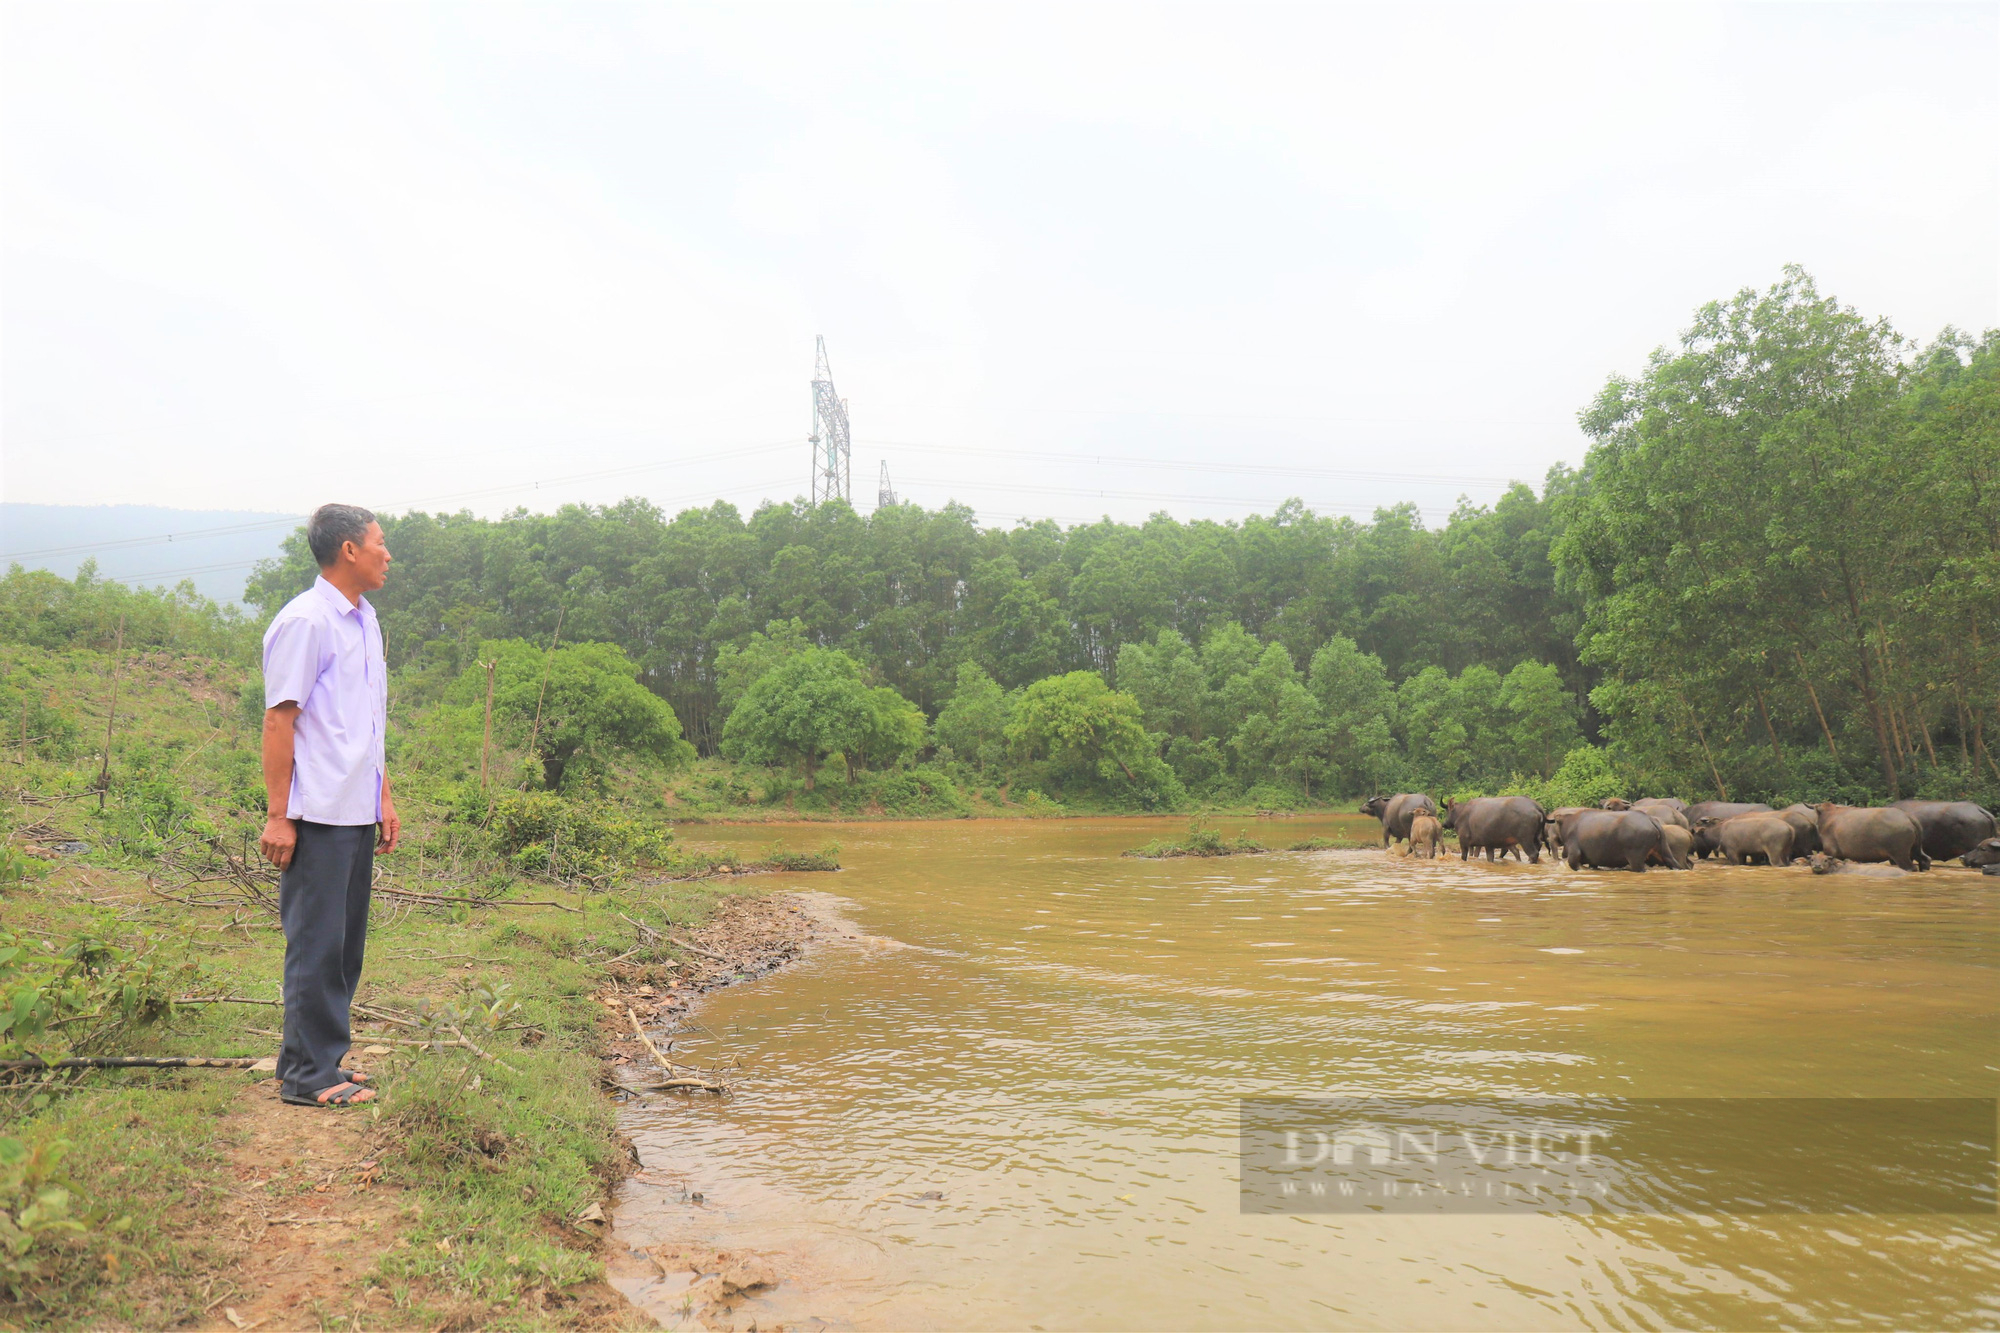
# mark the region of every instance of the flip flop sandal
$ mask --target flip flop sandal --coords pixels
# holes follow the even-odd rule
[[[314,1107],[342,1107],[367,1103],[358,1100],[361,1093],[365,1090],[349,1082],[343,1082],[321,1092],[317,1096],[305,1097],[281,1092],[281,1098],[285,1103]]]
[[[373,1077],[367,1074],[342,1068],[336,1071],[345,1081],[364,1087],[373,1085]]]

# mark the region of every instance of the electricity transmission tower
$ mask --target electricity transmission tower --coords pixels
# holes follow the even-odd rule
[[[816,340],[816,371],[812,382],[813,424],[810,438],[813,448],[814,467],[810,499],[814,505],[837,498],[852,502],[851,473],[851,441],[846,401],[837,396],[833,382],[823,336]]]
[[[899,502],[892,487],[887,462],[883,460],[880,467],[877,508],[893,507]]]

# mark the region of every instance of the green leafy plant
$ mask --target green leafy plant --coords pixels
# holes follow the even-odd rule
[[[673,835],[667,830],[587,801],[569,799],[547,792],[507,792],[494,801],[491,828],[497,838],[499,852],[513,868],[524,874],[543,876],[597,876],[644,864],[659,863],[668,857]]]
[[[167,964],[154,955],[151,938],[141,934],[139,948],[123,947],[84,933],[60,950],[16,934],[0,932],[0,1058],[53,1060],[102,1042],[113,1032],[166,1019],[174,1010],[174,997],[197,984],[200,972],[194,963]]]
[[[1240,832],[1235,839],[1225,839],[1198,815],[1191,819],[1183,840],[1179,842],[1155,839],[1140,848],[1125,852],[1126,856],[1150,859],[1162,859],[1180,857],[1215,857],[1266,852],[1270,849]]]
[[[94,1229],[90,1215],[76,1216],[71,1191],[61,1183],[57,1167],[72,1145],[59,1137],[29,1141],[0,1135],[0,1282],[16,1300],[28,1295],[28,1282],[44,1275],[38,1254],[60,1237],[89,1235]],[[120,1234],[131,1226],[131,1218],[122,1217],[102,1227],[106,1233]]]

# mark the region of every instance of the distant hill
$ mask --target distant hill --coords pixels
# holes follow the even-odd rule
[[[303,520],[303,516],[251,511],[199,511],[135,505],[76,506],[0,503],[0,566],[16,564],[72,576],[83,561],[95,556],[101,575],[137,585],[173,585],[190,578],[201,593],[222,602],[239,603],[251,568],[258,560],[278,554],[283,539]]]

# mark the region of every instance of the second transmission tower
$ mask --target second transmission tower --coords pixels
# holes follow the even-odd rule
[[[838,396],[833,383],[823,336],[816,339],[816,371],[812,382],[813,422],[811,437],[814,459],[811,498],[814,505],[837,498],[852,503],[851,474],[851,443],[846,401]]]

